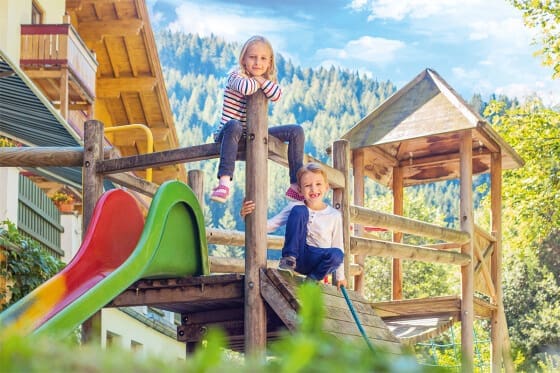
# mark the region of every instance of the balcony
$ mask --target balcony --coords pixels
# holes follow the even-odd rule
[[[79,110],[91,112],[95,96],[96,74],[98,64],[95,57],[87,47],[71,24],[63,24],[49,25],[21,25],[21,43],[20,66],[42,91],[55,107],[58,107],[63,117],[68,119],[68,110]]]

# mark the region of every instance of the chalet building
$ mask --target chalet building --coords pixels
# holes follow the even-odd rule
[[[0,136],[17,146],[83,147],[84,121],[94,118],[105,124],[105,146],[123,156],[134,155],[177,148],[178,142],[145,1],[13,0],[0,0]],[[82,169],[75,167],[14,168],[0,167],[0,219],[13,221],[23,233],[36,239],[46,248],[67,262],[73,257],[80,245],[82,234]],[[173,313],[142,306],[137,307],[105,309],[100,312],[102,345],[118,344],[142,353],[150,352],[173,359],[185,357],[184,344],[176,341],[176,321]],[[187,181],[183,165],[172,165],[134,172],[135,176],[148,179],[159,184],[168,179]],[[71,209],[62,211],[53,203],[55,196],[70,195]]]

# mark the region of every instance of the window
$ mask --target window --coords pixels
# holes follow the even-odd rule
[[[106,347],[108,348],[114,346],[120,346],[121,344],[121,336],[115,333],[113,333],[109,331],[107,331],[106,336]]]
[[[43,22],[43,18],[44,12],[40,5],[35,1],[33,1],[32,4],[31,20],[31,24],[42,24]]]
[[[142,352],[143,348],[143,344],[139,342],[132,340],[130,345],[131,351],[132,351],[136,353]]]

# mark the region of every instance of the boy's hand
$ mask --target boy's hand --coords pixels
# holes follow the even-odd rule
[[[240,212],[241,217],[243,218],[247,215],[252,213],[253,212],[255,208],[255,204],[253,201],[244,199],[244,201],[241,209]]]
[[[340,291],[341,286],[347,287],[347,280],[345,279],[343,280],[338,280],[337,283],[337,289]]]

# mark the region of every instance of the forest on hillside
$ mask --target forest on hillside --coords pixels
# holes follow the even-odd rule
[[[558,108],[546,108],[537,96],[524,102],[501,96],[493,96],[487,103],[476,95],[467,100],[520,155],[527,162],[523,168],[504,172],[503,204],[504,300],[510,333],[515,350],[517,367],[537,367],[560,350],[560,194],[560,113]],[[381,82],[355,72],[333,68],[304,69],[277,55],[279,78],[284,93],[280,101],[269,106],[269,121],[270,125],[296,123],[303,125],[306,135],[305,152],[326,163],[332,162],[325,149],[398,89],[389,81]],[[194,35],[163,31],[155,34],[179,139],[183,147],[213,142],[212,134],[220,116],[223,89],[228,71],[234,67],[240,45],[226,42],[216,36],[204,38]],[[405,192],[405,215],[421,220],[457,228],[459,186],[457,180],[409,188]],[[225,204],[209,203],[208,194],[216,180],[217,161],[213,160],[190,164],[188,169],[202,169],[205,174],[206,201],[204,213],[208,227],[244,230],[244,224],[237,214],[244,195],[244,163],[237,162],[233,197]],[[456,294],[460,285],[455,268],[405,261],[404,296],[408,298]],[[387,300],[390,296],[390,266],[387,260],[371,258],[366,262],[367,279],[366,294],[371,300]],[[284,192],[288,185],[287,169],[269,162],[269,217],[285,205]],[[482,175],[474,179],[476,223],[490,231],[488,176]],[[366,206],[381,211],[392,211],[391,196],[383,187],[372,183],[366,186]],[[244,257],[243,247],[212,246],[209,254],[219,256]],[[477,332],[486,333],[489,325],[481,323]],[[405,242],[418,244],[417,238],[405,236]],[[454,338],[448,334],[440,336],[442,343]]]

